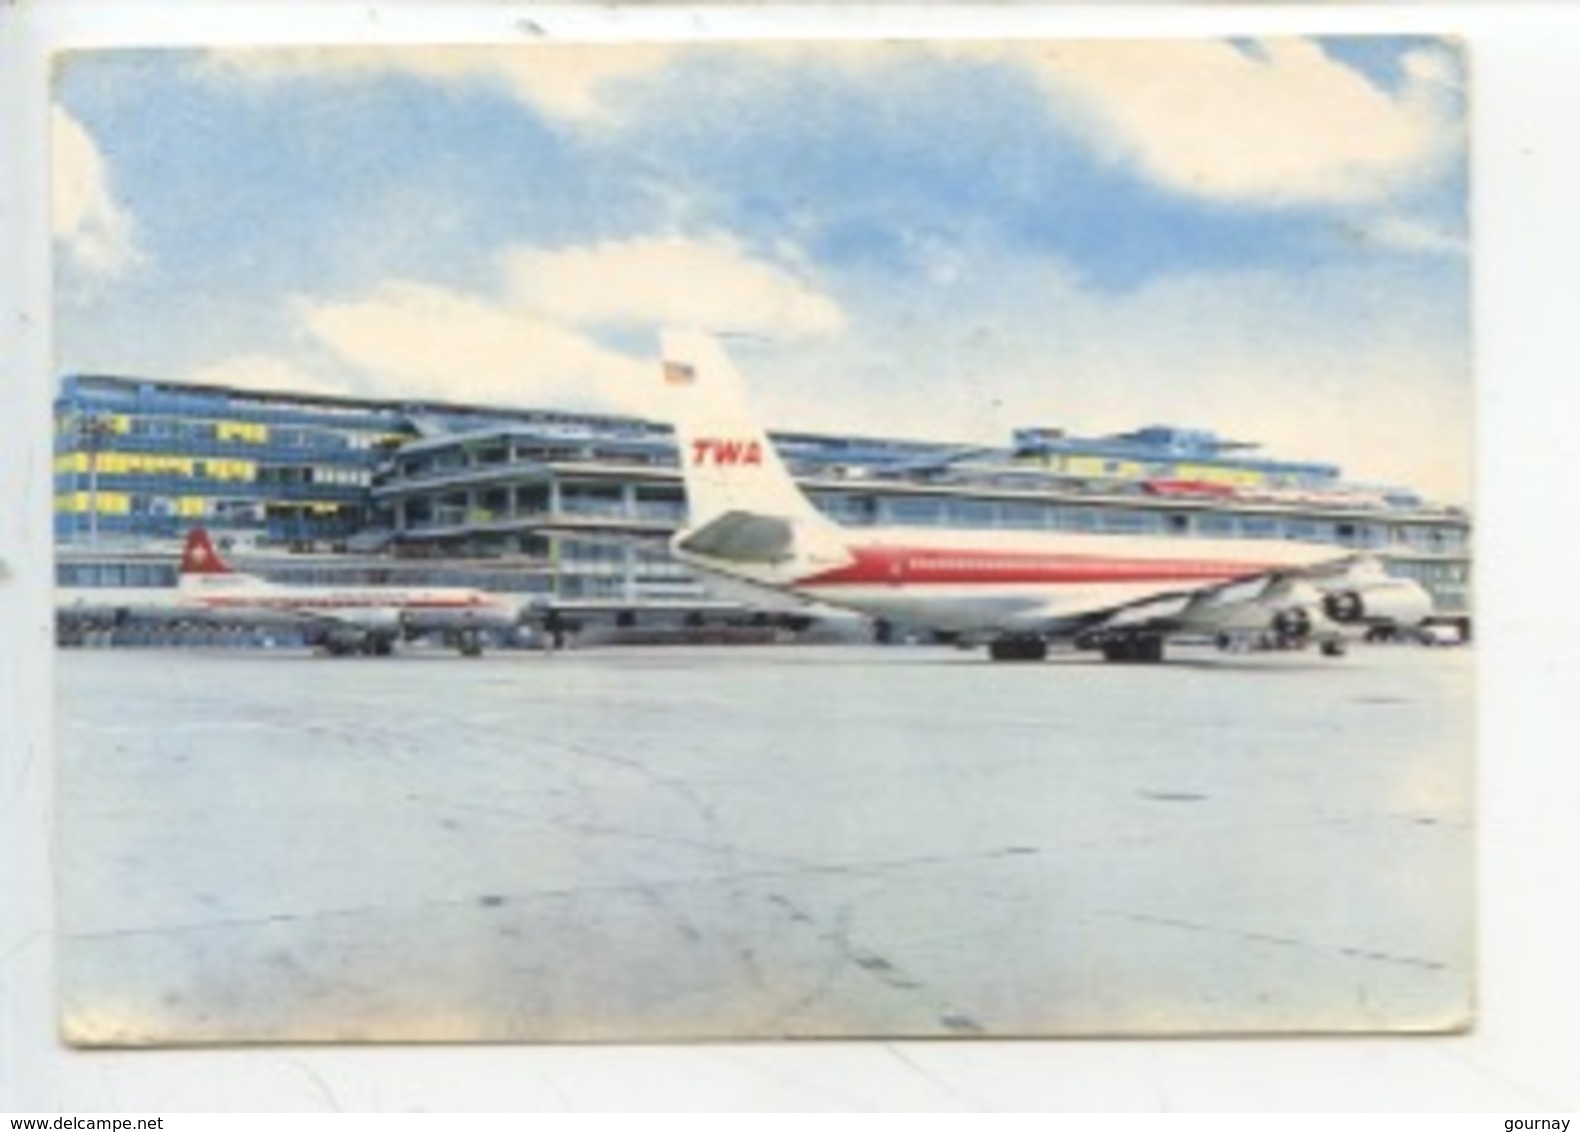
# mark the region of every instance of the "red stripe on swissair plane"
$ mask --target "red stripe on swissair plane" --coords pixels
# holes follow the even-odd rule
[[[981,585],[1043,583],[1106,583],[1220,581],[1259,574],[1273,568],[1270,564],[1243,561],[1125,558],[1086,555],[932,549],[924,550],[900,547],[851,547],[854,561],[844,566],[800,579],[798,585],[929,584]]]
[[[198,598],[199,605],[217,609],[245,609],[262,608],[286,610],[348,609],[357,608],[447,609],[476,608],[484,603],[477,597],[408,599],[397,595],[369,595],[357,597],[320,597],[272,594],[268,595],[204,595]]]

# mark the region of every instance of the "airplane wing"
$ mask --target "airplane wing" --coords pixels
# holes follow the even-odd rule
[[[1388,576],[1378,556],[1346,555],[1304,567],[1287,567],[1232,579],[1210,586],[1155,595],[1077,618],[1057,617],[1037,608],[1026,609],[1014,619],[1014,631],[1051,638],[1072,638],[1079,647],[1102,648],[1113,642],[1149,637],[1160,639],[1175,635],[1266,636],[1279,640],[1336,639],[1343,627],[1388,622],[1416,624],[1432,612],[1431,596],[1414,581]]]
[[[544,599],[534,603],[524,614],[523,623],[538,633],[545,648],[562,649],[572,637],[602,643],[675,642],[690,640],[768,641],[782,631],[802,633],[819,621],[818,611],[803,606],[789,609],[756,601],[737,601],[723,596],[719,599],[643,599],[629,602],[607,599],[560,600]]]

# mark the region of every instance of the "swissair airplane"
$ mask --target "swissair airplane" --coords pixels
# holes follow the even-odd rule
[[[1316,641],[1324,655],[1342,656],[1347,633],[1376,622],[1417,625],[1433,612],[1430,595],[1415,582],[1388,576],[1377,558],[1301,542],[1043,532],[841,527],[822,514],[799,489],[748,406],[742,383],[716,340],[690,330],[663,333],[663,383],[671,403],[689,509],[689,524],[670,540],[674,556],[700,571],[770,591],[956,635],[965,644],[986,644],[994,661],[1044,660],[1055,641],[1100,652],[1110,662],[1161,661],[1167,639],[1209,635],[1223,648],[1300,647]]]
[[[317,586],[279,584],[235,570],[221,558],[205,530],[195,528],[188,533],[182,555],[175,607],[222,619],[255,623],[282,623],[307,627],[330,654],[389,655],[397,638],[423,632],[441,632],[452,638],[463,655],[474,656],[481,653],[483,629],[509,629],[521,623],[523,608],[505,596],[468,588],[448,587]]]

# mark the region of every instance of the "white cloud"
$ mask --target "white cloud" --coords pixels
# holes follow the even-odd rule
[[[401,74],[444,83],[462,82],[491,84],[552,117],[589,125],[612,117],[622,83],[663,68],[676,49],[662,44],[579,45],[557,44],[517,45],[505,46],[406,46],[216,50],[207,55],[209,67],[220,73],[260,81],[299,78],[308,74],[320,78],[356,78],[374,74]]]
[[[203,366],[185,375],[181,380],[188,383],[270,392],[284,391],[305,393],[346,394],[347,390],[291,361],[265,354],[248,354],[228,358]]]
[[[717,329],[771,331],[778,336],[826,335],[843,325],[838,306],[784,271],[751,258],[725,236],[695,241],[651,237],[550,251],[529,247],[514,248],[502,256],[506,284],[500,295],[453,289],[415,280],[390,278],[356,298],[298,298],[295,311],[313,341],[376,385],[383,395],[601,410],[645,414],[655,409],[656,329],[668,323]],[[634,357],[602,345],[594,336],[600,329],[649,333],[652,353]]]
[[[51,229],[53,236],[73,264],[95,276],[115,276],[131,265],[137,256],[130,216],[113,196],[101,150],[82,124],[67,111],[57,106],[52,109],[51,134],[53,144]]]
[[[708,45],[708,50],[737,56],[746,51],[761,68],[819,62],[842,68],[856,79],[878,76],[885,67],[926,57],[1013,68],[1031,76],[1047,95],[1055,115],[1073,123],[1098,153],[1132,165],[1177,191],[1213,198],[1284,203],[1369,201],[1428,172],[1460,145],[1460,61],[1451,47],[1420,47],[1400,59],[1404,82],[1392,93],[1324,53],[1314,40],[1273,38],[1247,48],[1222,40],[1087,41],[1067,43],[936,40],[908,44],[822,41]],[[490,83],[553,118],[585,125],[615,121],[633,81],[657,74],[698,44],[520,44],[504,46],[407,46],[217,50],[207,56],[214,70],[255,80],[402,74],[440,82]]]
[[[767,419],[788,428],[1004,445],[1014,427],[1057,426],[1079,436],[1103,435],[1158,423],[1210,429],[1231,440],[1262,442],[1265,457],[1337,463],[1355,480],[1402,484],[1451,501],[1469,498],[1472,401],[1465,327],[1455,325],[1452,306],[1406,292],[1389,271],[1321,271],[1292,279],[1273,272],[1194,273],[1123,293],[1093,290],[1060,264],[988,264],[961,285],[921,303],[913,292],[887,295],[883,279],[865,281],[859,332],[806,348],[756,347],[737,359]]]
[[[1315,42],[1299,39],[1272,39],[1246,50],[1222,41],[1160,41],[1141,43],[1083,43],[1003,56],[1027,66],[1057,106],[1076,108],[1089,142],[1115,160],[1129,162],[1175,190],[1204,197],[1277,203],[1373,201],[1429,172],[1459,144],[1457,109],[1450,104],[1457,85],[1457,60],[1447,49],[1421,48],[1405,57],[1405,84],[1393,95],[1324,53]]]
[[[721,235],[701,239],[646,237],[550,251],[525,247],[510,254],[507,262],[511,293],[522,305],[576,325],[622,327],[672,324],[791,336],[818,336],[839,332],[845,321],[837,303],[782,268],[751,258],[736,241]]]
[[[1315,274],[1296,279],[1260,272],[1178,278],[1116,301],[1079,297],[1069,326],[1077,346],[1059,358],[1052,401],[1097,429],[1115,431],[1154,421],[1212,428],[1229,439],[1260,442],[1265,457],[1335,463],[1353,480],[1399,484],[1456,502],[1469,498],[1472,404],[1466,331],[1428,301],[1396,292],[1389,275],[1348,271]]]
[[[363,297],[345,301],[298,300],[298,312],[312,337],[342,362],[376,379],[382,396],[587,409],[631,408],[638,403],[652,368],[530,312],[488,298],[412,281],[385,281]]]

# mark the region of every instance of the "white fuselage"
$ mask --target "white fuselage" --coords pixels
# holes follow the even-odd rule
[[[183,574],[178,589],[181,604],[210,612],[296,616],[352,622],[380,619],[397,620],[413,628],[445,628],[502,626],[514,623],[519,611],[517,605],[506,598],[470,589],[453,587],[301,586],[278,585],[243,573]]]
[[[843,546],[776,564],[726,562],[676,549],[692,565],[876,617],[958,632],[1012,631],[1020,619],[1031,625],[1081,617],[1165,596],[1182,595],[1287,568],[1307,567],[1347,557],[1346,551],[1331,547],[1276,540],[1233,540],[1069,533],[957,531],[928,528],[845,529]]]

